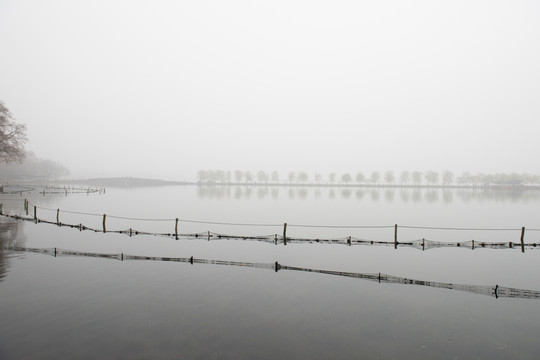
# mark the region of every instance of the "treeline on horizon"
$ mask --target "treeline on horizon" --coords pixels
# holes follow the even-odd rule
[[[391,170],[384,172],[374,171],[368,174],[363,172],[351,173],[342,173],[330,172],[326,175],[316,172],[311,176],[305,171],[289,171],[286,177],[282,178],[278,171],[268,172],[261,170],[255,172],[238,170],[198,170],[197,175],[198,183],[215,184],[302,184],[332,185],[336,184],[347,185],[428,185],[432,186],[441,185],[445,186],[452,185],[533,185],[540,184],[540,175],[511,173],[501,173],[489,174],[464,172],[457,177],[452,171],[437,172],[432,170],[426,171],[406,171],[396,174]]]
[[[18,162],[14,162],[7,164],[0,164],[0,178],[15,179],[54,179],[64,177],[69,175],[69,170],[64,166],[57,162],[51,160],[39,158],[32,152],[26,152],[26,154],[23,161],[19,163]]]

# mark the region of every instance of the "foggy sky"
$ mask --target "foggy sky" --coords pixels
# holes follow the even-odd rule
[[[398,170],[441,170],[481,172],[540,172],[537,157],[540,152],[540,1],[277,1],[150,1],[0,0],[0,98],[19,121],[28,124],[28,148],[39,156],[62,162],[72,170],[72,176],[144,176],[191,180],[199,169],[342,172]]]

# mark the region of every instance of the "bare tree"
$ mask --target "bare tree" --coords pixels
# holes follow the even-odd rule
[[[439,175],[437,172],[430,170],[425,173],[424,177],[429,184],[435,184],[439,182]]]
[[[384,176],[386,184],[390,184],[395,182],[395,179],[393,171],[389,170],[390,171],[386,171]]]
[[[304,171],[300,171],[298,174],[297,178],[299,182],[306,183],[308,180],[308,174]]]
[[[295,181],[296,177],[296,173],[294,171],[290,171],[288,175],[288,177],[289,183],[293,183]]]
[[[414,184],[415,185],[420,185],[422,181],[422,172],[418,171],[414,171],[413,173],[412,171],[412,180]]]
[[[261,170],[260,169],[257,173],[257,179],[258,183],[267,183],[269,178],[265,171]]]
[[[330,183],[334,183],[336,180],[336,174],[335,172],[331,172],[329,175],[329,181]]]
[[[408,184],[408,183],[410,179],[410,175],[409,171],[404,171],[401,173],[400,180],[401,184]]]
[[[357,183],[364,183],[366,179],[364,174],[362,172],[358,172],[356,175],[355,179]]]
[[[234,171],[235,177],[235,181],[239,183],[241,182],[244,176],[244,172],[240,170],[236,170]]]
[[[351,183],[353,178],[352,178],[351,174],[347,173],[346,173],[341,176],[341,181],[346,184],[350,183],[350,181]]]
[[[12,115],[2,101],[0,101],[0,162],[8,163],[15,162],[22,162],[25,156],[24,145],[27,140],[26,133],[26,126],[15,121]]]
[[[380,178],[380,173],[377,171],[375,171],[371,173],[370,180],[373,184],[377,184],[379,182]]]
[[[454,174],[450,171],[444,170],[442,176],[443,185],[448,185],[454,182]]]

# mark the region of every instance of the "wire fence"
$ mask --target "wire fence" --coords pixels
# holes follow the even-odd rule
[[[65,195],[72,194],[105,194],[105,188],[95,188],[79,186],[66,186],[44,185],[39,185],[33,186],[24,184],[20,185],[15,184],[3,185],[0,184],[0,194],[7,195],[18,195],[20,196],[34,194],[45,196],[46,195],[57,195],[61,194]]]
[[[473,285],[456,284],[412,279],[380,273],[369,273],[347,272],[291,266],[278,263],[277,261],[273,263],[262,263],[205,259],[190,257],[164,257],[132,255],[122,253],[118,254],[83,252],[79,251],[55,248],[36,248],[12,247],[7,250],[29,252],[43,254],[47,254],[55,257],[68,256],[76,256],[109,259],[123,261],[135,260],[142,261],[173,262],[195,264],[204,264],[263,269],[272,270],[276,272],[281,271],[289,271],[306,272],[345,277],[362,279],[380,283],[391,284],[413,285],[461,291],[498,298],[540,299],[540,291],[504,287],[497,285],[493,286]]]
[[[4,214],[0,203],[0,215],[13,219],[53,225],[86,231],[123,234],[128,236],[149,235],[173,238],[177,240],[181,239],[234,240],[250,240],[277,244],[310,243],[356,245],[376,245],[400,247],[409,247],[424,250],[446,247],[457,247],[474,249],[479,248],[504,249],[521,249],[522,253],[526,249],[535,249],[540,248],[540,244],[535,242],[525,243],[525,227],[519,228],[487,228],[453,227],[438,227],[399,225],[337,225],[274,223],[252,223],[218,222],[178,218],[142,218],[55,209],[30,204],[28,200],[24,198],[23,205],[23,214],[15,213]],[[475,231],[520,232],[519,242],[515,241],[494,242],[469,240],[452,242],[431,240],[424,237],[412,240],[401,241],[398,237],[399,229],[433,230],[444,231]],[[362,230],[369,229],[393,229],[393,240],[377,240],[360,238],[351,236],[318,238],[296,237],[286,236],[289,228],[342,229]],[[178,228],[184,223],[189,223],[206,225],[239,227],[244,228],[251,227],[280,229],[280,233],[257,235],[234,234],[211,231],[184,233],[180,232]],[[107,219],[117,219],[133,222],[170,222],[168,231],[164,232],[148,231],[142,231],[135,226],[119,229],[111,229],[107,227]],[[101,227],[89,226],[81,221],[77,223],[60,221],[63,214],[97,217],[101,222]],[[38,217],[39,213],[44,211],[56,213],[56,220],[47,219]],[[536,228],[528,228],[527,231],[534,232],[540,231]]]

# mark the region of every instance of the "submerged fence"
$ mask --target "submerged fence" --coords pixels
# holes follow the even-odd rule
[[[83,231],[124,234],[129,236],[144,235],[149,235],[173,238],[177,240],[182,239],[198,239],[251,240],[286,245],[292,243],[308,243],[358,245],[377,245],[399,247],[410,247],[423,250],[445,247],[458,247],[474,249],[480,248],[503,249],[520,249],[524,253],[526,248],[531,249],[540,248],[540,244],[535,242],[525,243],[525,235],[526,231],[538,232],[540,229],[532,228],[468,228],[446,227],[431,227],[400,225],[396,224],[371,226],[367,225],[348,225],[342,226],[334,225],[278,224],[266,224],[219,222],[204,221],[174,218],[153,218],[155,219],[126,217],[103,214],[70,211],[40,207],[31,204],[24,198],[23,207],[24,214],[4,214],[0,202],[0,215],[14,219],[54,225],[61,227],[67,227]],[[424,238],[402,241],[398,239],[398,229],[434,230],[445,231],[512,231],[520,234],[519,241],[492,242],[471,240],[454,242],[435,241]],[[388,241],[374,240],[368,240],[351,236],[336,238],[308,238],[287,236],[287,229],[292,227],[299,228],[317,228],[358,230],[367,229],[393,229],[393,239]],[[283,232],[266,235],[249,235],[227,234],[209,231],[193,233],[181,233],[179,226],[183,223],[193,223],[207,225],[222,225],[242,227],[267,227],[280,228]],[[133,227],[112,230],[107,228],[107,219],[119,219],[134,222],[166,222],[170,223],[168,232],[151,232],[138,230]],[[61,214],[80,215],[98,217],[101,221],[101,227],[99,228],[89,226],[82,223],[67,223],[61,221]],[[52,221],[38,217],[38,211],[56,212],[56,220]]]
[[[540,299],[540,291],[503,287],[498,285],[492,286],[455,284],[411,279],[380,273],[365,273],[347,272],[319,269],[290,266],[278,263],[277,261],[273,263],[258,263],[220,260],[202,259],[192,257],[157,257],[151,256],[131,255],[122,253],[118,254],[95,253],[53,248],[32,248],[14,247],[8,249],[12,251],[21,251],[52,255],[53,257],[68,256],[76,256],[101,258],[124,261],[133,260],[171,262],[188,263],[192,265],[197,264],[206,264],[253,268],[272,270],[276,272],[281,271],[295,271],[315,273],[344,277],[357,278],[385,284],[394,284],[413,285],[447,289],[461,291],[500,298]]]
[[[15,184],[11,185],[0,185],[0,194],[11,195],[36,194],[45,196],[46,195],[52,195],[85,194],[105,194],[105,188],[94,188],[79,186],[48,186],[38,185],[34,186],[28,185],[18,185]]]

